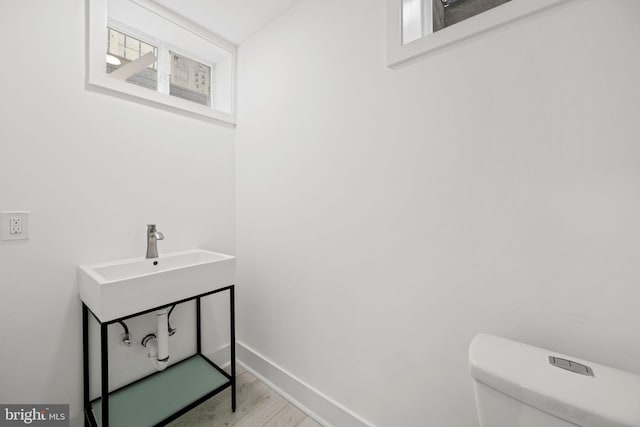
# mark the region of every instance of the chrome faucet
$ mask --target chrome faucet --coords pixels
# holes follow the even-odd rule
[[[156,224],[149,224],[147,231],[147,250],[146,257],[147,259],[152,258],[158,258],[157,241],[164,239],[164,235],[160,232],[156,230]]]

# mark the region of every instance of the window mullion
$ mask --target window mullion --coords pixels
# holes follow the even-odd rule
[[[169,49],[165,43],[161,43],[158,47],[158,74],[159,78],[158,83],[158,92],[165,94],[170,94],[170,72]]]

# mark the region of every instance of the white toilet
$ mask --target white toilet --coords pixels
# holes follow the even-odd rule
[[[640,376],[612,368],[487,334],[480,334],[473,339],[469,351],[470,372],[473,377],[478,414],[481,427],[640,427]]]

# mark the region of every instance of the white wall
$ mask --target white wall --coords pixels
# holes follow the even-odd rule
[[[640,1],[576,0],[447,48],[398,71],[385,68],[385,0],[302,0],[287,13],[241,46],[236,164],[239,277],[239,337],[245,357],[259,355],[378,426],[432,426],[465,427],[477,425],[466,357],[468,342],[482,330],[640,373],[640,342],[638,338],[640,283],[640,130],[638,122],[640,59],[638,55]],[[253,366],[286,390],[288,382],[257,363]],[[342,427],[330,410],[319,415]]]
[[[212,82],[214,92],[213,95],[212,104],[213,108],[229,113],[233,112],[233,78],[235,71],[233,64],[233,56],[229,54],[217,61],[214,68]]]
[[[31,241],[23,242],[0,242],[0,403],[70,403],[75,425],[81,425],[81,310],[77,292],[76,269],[79,264],[144,255],[146,248],[146,223],[156,222],[167,239],[158,243],[160,252],[200,247],[234,253],[234,130],[95,92],[85,90],[85,4],[84,0],[38,1],[3,0],[0,16],[0,39],[5,40],[0,70],[0,210],[31,210]],[[121,331],[114,327],[111,335],[113,386],[150,369],[140,345],[134,350],[115,345]],[[174,322],[179,331],[170,344],[177,354],[193,350],[193,311],[187,308],[177,310]],[[137,341],[154,328],[153,317],[133,322]]]

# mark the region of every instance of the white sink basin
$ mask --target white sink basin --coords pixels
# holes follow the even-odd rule
[[[208,292],[235,283],[235,256],[198,249],[163,254],[154,259],[139,258],[79,266],[79,287],[81,299],[101,321],[105,322]]]

